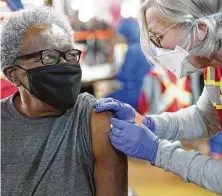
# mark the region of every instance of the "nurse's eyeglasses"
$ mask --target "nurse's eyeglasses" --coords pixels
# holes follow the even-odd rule
[[[151,29],[151,27],[148,28],[148,33],[150,40],[153,44],[159,48],[162,48],[161,41],[161,40],[165,34],[173,28],[179,24],[177,23],[178,24],[174,24],[165,30],[162,34],[158,35],[157,34],[152,32]]]

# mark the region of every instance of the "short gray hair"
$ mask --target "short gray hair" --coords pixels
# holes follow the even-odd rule
[[[164,20],[162,21],[168,21],[172,23],[178,23],[193,24],[194,20],[203,19],[208,26],[208,35],[204,41],[202,47],[198,49],[198,53],[205,56],[209,56],[213,54],[219,50],[222,46],[222,15],[215,17],[202,19],[206,16],[222,12],[222,4],[221,0],[146,0],[142,2],[139,21],[141,19],[140,23],[141,31],[147,31],[147,26],[145,17],[145,13],[147,9],[152,8],[157,15]],[[192,38],[198,29],[195,27],[189,37]]]
[[[1,37],[1,46],[0,50],[1,54],[1,69],[2,71],[9,67],[14,66],[15,59],[19,57],[21,53],[22,41],[23,35],[27,29],[33,26],[42,25],[50,25],[54,24],[58,26],[64,30],[70,38],[70,42],[74,43],[73,42],[73,31],[69,22],[66,16],[62,13],[56,11],[52,8],[46,7],[41,7],[28,10],[21,10],[13,13],[9,18],[5,20],[2,26]]]

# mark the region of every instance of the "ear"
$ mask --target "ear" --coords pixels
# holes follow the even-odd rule
[[[9,80],[17,87],[20,87],[21,85],[20,81],[17,74],[17,69],[13,67],[14,68],[9,68],[5,70],[4,69],[4,73]]]
[[[200,21],[197,25],[197,37],[199,41],[204,41],[206,39],[208,31],[208,27],[206,23],[204,21]]]

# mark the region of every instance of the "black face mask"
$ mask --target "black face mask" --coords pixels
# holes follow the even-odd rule
[[[58,64],[50,66],[39,67],[27,70],[19,66],[18,67],[26,71],[28,79],[29,85],[29,89],[23,85],[31,94],[43,102],[54,107],[54,108],[59,109],[62,113],[74,106],[75,103],[80,92],[82,72],[79,64],[63,63],[65,64]]]

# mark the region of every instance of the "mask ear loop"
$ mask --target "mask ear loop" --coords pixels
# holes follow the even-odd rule
[[[28,80],[30,80],[29,75],[28,73],[27,75],[28,71],[22,67],[18,65],[14,65],[17,67],[25,71],[28,78]],[[20,81],[21,86],[23,86],[26,90],[30,92],[30,90]],[[30,84],[29,83],[29,85],[30,85]]]
[[[193,23],[189,22],[187,22],[185,23],[191,23],[191,26],[188,30],[180,40],[178,44],[176,45],[178,46],[188,51],[189,51],[189,47],[190,48],[192,44],[191,42],[191,38],[192,36],[190,34],[193,28],[194,28],[194,23],[196,22],[191,22]],[[189,42],[187,45],[185,45],[186,40],[187,41],[188,38]]]
[[[200,18],[195,20],[192,24],[190,28],[187,33],[179,42],[178,46],[181,46],[179,45],[183,46],[183,44],[181,43],[185,42],[189,34],[195,26],[196,25],[197,30],[199,30],[198,25],[198,21],[203,20],[214,17],[221,16],[222,14],[222,12],[218,12],[220,13],[213,14],[206,16]],[[190,52],[194,50],[192,49],[190,50],[187,51]],[[197,48],[193,48],[196,49],[200,47],[200,46],[195,47]],[[191,43],[188,44],[191,45]],[[191,39],[190,42],[192,41]]]

